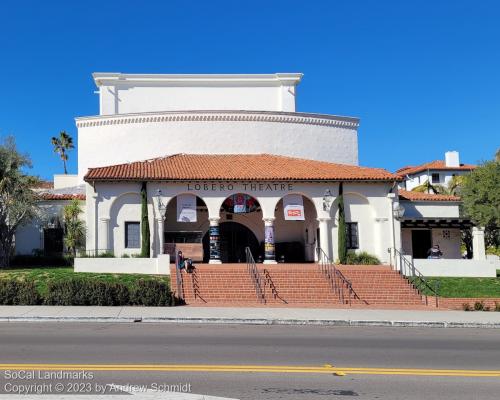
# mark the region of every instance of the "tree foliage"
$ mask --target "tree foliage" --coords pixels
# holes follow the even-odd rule
[[[448,195],[459,196],[461,192],[461,188],[463,184],[464,179],[464,175],[458,176],[452,176],[452,178],[447,185],[433,184],[432,185],[428,179],[420,185],[413,188],[412,191],[416,192],[425,193],[439,194]]]
[[[78,249],[82,248],[85,244],[86,237],[84,221],[80,217],[82,211],[80,201],[79,202],[76,198],[63,208],[64,232],[64,243],[69,252],[73,253],[73,257],[76,257],[76,253]]]
[[[144,181],[141,188],[141,235],[142,239],[141,244],[141,257],[150,258],[150,233],[148,212],[147,195],[147,185]]]
[[[60,157],[63,162],[64,170],[64,174],[67,174],[67,168],[66,164],[68,157],[67,151],[74,148],[73,140],[71,136],[64,131],[60,131],[59,137],[52,137],[51,142],[54,147],[54,152],[59,154]]]
[[[486,228],[489,244],[498,246],[499,242],[500,213],[500,161],[493,160],[484,163],[477,168],[464,178],[461,194],[463,203],[463,211],[475,224]]]
[[[13,251],[15,233],[18,228],[36,216],[37,212],[36,202],[37,198],[36,194],[32,189],[34,185],[38,182],[37,178],[28,175],[23,172],[23,168],[31,167],[31,162],[28,156],[20,153],[18,151],[13,137],[7,137],[0,145],[0,265],[4,267],[9,265],[11,256]]]
[[[341,264],[347,264],[347,228],[345,219],[345,215],[343,193],[343,186],[341,182],[339,187],[338,208],[339,213],[338,218],[338,254],[339,260]]]

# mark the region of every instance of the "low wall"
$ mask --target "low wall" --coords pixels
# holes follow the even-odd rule
[[[170,259],[169,255],[161,255],[156,258],[75,258],[74,267],[75,272],[107,273],[134,274],[170,275]]]
[[[454,310],[463,310],[463,305],[466,304],[473,308],[476,302],[482,302],[485,307],[489,307],[491,311],[495,310],[496,304],[500,304],[500,298],[451,298],[439,297],[439,308],[446,308]],[[429,304],[435,304],[435,298],[429,295]]]
[[[489,260],[441,259],[414,259],[413,262],[415,267],[426,277],[440,276],[445,277],[496,277],[496,269],[500,269],[500,265],[499,261]]]

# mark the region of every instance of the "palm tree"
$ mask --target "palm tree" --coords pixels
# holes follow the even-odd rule
[[[64,166],[64,174],[67,174],[67,169],[66,164],[68,157],[67,151],[74,148],[73,141],[72,137],[64,131],[61,131],[59,137],[52,137],[51,142],[54,147],[54,152],[59,154]]]
[[[70,204],[66,205],[63,209],[63,213],[65,232],[64,243],[67,249],[72,253],[73,257],[76,257],[77,249],[84,247],[86,235],[84,222],[79,218],[82,211],[80,202],[76,199],[73,199]]]
[[[464,176],[455,175],[448,183],[448,185],[446,186],[438,184],[431,184],[428,179],[420,185],[413,188],[412,191],[416,192],[449,195],[457,196],[460,195],[461,187],[463,184]]]

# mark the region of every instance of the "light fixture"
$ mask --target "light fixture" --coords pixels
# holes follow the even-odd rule
[[[162,193],[161,189],[158,189],[157,192],[156,196],[158,207],[159,210],[162,215],[166,209],[166,205],[162,202]]]
[[[393,215],[395,219],[400,220],[401,220],[404,214],[405,210],[405,208],[398,202],[394,202],[393,205]]]
[[[326,189],[326,190],[323,197],[323,210],[326,211],[330,211],[331,206],[333,201],[333,197],[331,193],[330,189]]]

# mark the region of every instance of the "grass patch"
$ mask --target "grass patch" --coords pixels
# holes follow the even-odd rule
[[[8,269],[0,269],[0,280],[33,281],[39,293],[44,296],[47,292],[47,288],[50,283],[65,281],[74,278],[81,278],[87,280],[99,282],[120,283],[125,285],[131,289],[139,280],[148,281],[152,280],[162,282],[168,285],[170,284],[170,276],[160,276],[133,274],[87,273],[75,273],[72,267],[44,267],[28,268],[16,267]]]
[[[439,281],[439,295],[442,297],[457,297],[480,298],[486,298],[491,297],[496,298],[500,298],[500,278],[478,278],[456,277],[430,277],[425,279],[430,283],[431,287],[435,287],[436,281]],[[424,294],[432,295],[430,291],[423,290]]]

